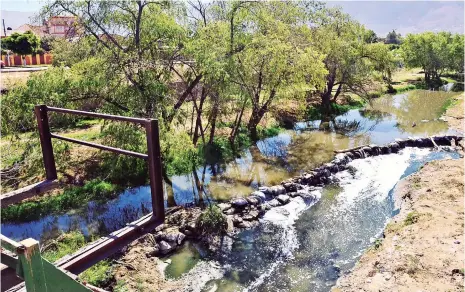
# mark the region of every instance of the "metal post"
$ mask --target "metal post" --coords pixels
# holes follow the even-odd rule
[[[22,275],[25,281],[26,289],[29,292],[38,292],[47,291],[46,279],[41,255],[40,254],[39,242],[33,239],[29,238],[20,242],[23,246],[17,249],[18,258],[21,264],[22,270]]]
[[[53,180],[57,179],[57,174],[54,157],[52,144],[50,131],[48,119],[47,108],[45,105],[35,105],[35,113],[37,120],[40,139],[43,156],[44,165],[46,173],[47,180]]]
[[[145,126],[146,130],[147,141],[148,157],[148,163],[150,182],[152,203],[154,218],[158,220],[164,220],[165,216],[164,207],[164,198],[161,171],[162,173],[159,137],[158,120],[152,119],[147,121]]]

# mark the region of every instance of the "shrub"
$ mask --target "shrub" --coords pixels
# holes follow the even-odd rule
[[[418,212],[416,211],[408,213],[406,219],[405,218],[404,223],[406,226],[414,224],[418,222],[420,216]]]
[[[214,205],[209,205],[202,213],[199,217],[197,221],[197,228],[201,234],[218,234],[222,233],[226,230],[227,226],[226,219],[222,213],[219,207]]]

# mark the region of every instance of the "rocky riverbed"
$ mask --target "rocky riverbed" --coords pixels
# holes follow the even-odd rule
[[[318,200],[321,187],[337,180],[335,173],[349,168],[348,163],[353,160],[385,154],[396,153],[406,147],[437,147],[454,145],[463,139],[459,136],[440,136],[442,137],[422,138],[416,139],[412,138],[400,140],[385,146],[369,145],[341,151],[336,156],[334,160],[300,176],[284,181],[279,185],[268,187],[261,187],[246,198],[235,198],[226,203],[217,204],[226,220],[226,235],[207,236],[199,231],[198,225],[198,219],[202,212],[199,208],[179,208],[167,216],[165,224],[161,225],[131,244],[117,265],[115,276],[116,280],[125,282],[127,288],[139,289],[140,285],[145,286],[151,291],[175,291],[190,284],[181,279],[173,281],[165,281],[163,274],[163,268],[167,264],[158,258],[174,251],[181,247],[186,239],[197,241],[204,241],[211,250],[217,249],[223,242],[225,238],[232,237],[236,232],[259,225],[259,220],[270,209],[288,204],[293,200],[304,200],[309,202]]]

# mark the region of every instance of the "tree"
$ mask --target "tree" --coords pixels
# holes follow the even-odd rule
[[[366,43],[374,43],[378,42],[378,38],[376,34],[373,30],[367,30],[364,37]]]
[[[386,37],[385,44],[392,44],[397,45],[401,44],[401,35],[395,32],[397,31],[394,30],[390,32],[389,32]]]
[[[24,56],[31,54],[36,53],[40,46],[40,38],[30,31],[26,31],[25,33],[14,33],[7,37],[2,40],[2,44],[4,48],[12,51],[17,54],[22,56],[25,62]]]
[[[440,32],[438,33],[427,32],[419,34],[408,34],[401,47],[402,54],[406,65],[411,68],[423,68],[425,81],[429,85],[439,84],[441,75],[447,70],[452,70],[458,72],[463,71],[463,57],[464,47],[463,42],[464,40],[463,35],[453,35],[448,32]]]
[[[349,17],[350,16],[335,8],[324,9],[319,12],[314,25],[318,28],[313,31],[315,41],[309,43],[308,45],[316,47],[325,55],[324,62],[327,72],[325,86],[317,86],[314,91],[320,96],[322,108],[325,113],[331,113],[331,103],[334,103],[341,93],[348,92],[354,93],[363,97],[368,97],[368,90],[373,86],[375,79],[375,74],[377,70],[385,69],[385,66],[379,66],[380,56],[387,50],[386,46],[376,43],[366,43],[366,36],[371,34],[363,26]]]

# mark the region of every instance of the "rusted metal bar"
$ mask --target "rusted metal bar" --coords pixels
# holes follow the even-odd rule
[[[145,123],[147,141],[148,157],[148,163],[150,183],[151,191],[152,203],[152,207],[153,213],[156,218],[160,220],[164,220],[165,216],[164,209],[164,198],[163,191],[162,178],[161,171],[162,173],[161,158],[159,138],[158,120],[153,119]]]
[[[163,222],[163,221],[153,218],[155,217],[151,213],[129,224],[125,227],[110,234],[76,252],[72,255],[64,257],[55,263],[58,267],[71,272],[71,273],[78,274],[100,261],[115,253],[123,247],[139,237],[145,232],[152,230]]]
[[[16,250],[22,246],[21,244],[1,234],[0,235],[0,239],[1,247],[12,252],[16,252]]]
[[[49,124],[48,120],[47,107],[44,105],[35,105],[35,113],[37,120],[40,139],[43,156],[44,165],[46,173],[47,180],[53,180],[57,179],[57,174],[51,139]]]
[[[147,121],[148,119],[119,116],[114,115],[97,113],[84,111],[67,109],[52,107],[46,107],[49,111],[68,114],[81,115],[85,116],[98,118],[111,120],[128,122],[141,124],[144,125]]]
[[[0,208],[5,208],[10,205],[14,204],[31,197],[39,195],[54,189],[60,186],[58,180],[48,181],[50,180],[46,180],[41,182],[24,187],[7,193],[0,196]]]
[[[140,153],[113,147],[98,144],[80,140],[66,137],[55,134],[51,134],[51,137],[54,138],[74,143],[86,146],[108,151],[120,154],[122,154],[139,158],[143,159],[147,159],[149,155]]]

